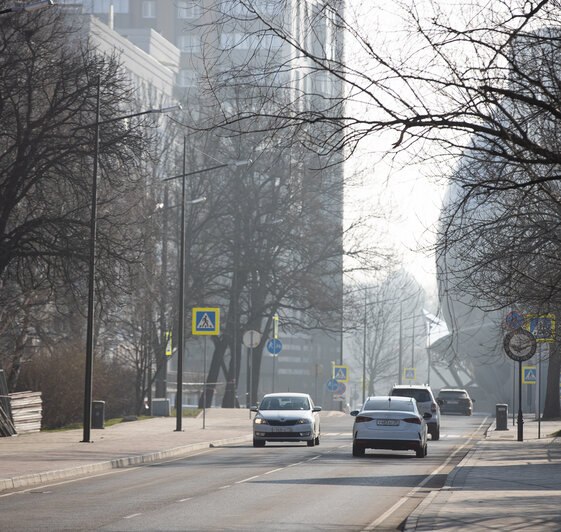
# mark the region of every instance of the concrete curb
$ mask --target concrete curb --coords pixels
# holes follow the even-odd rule
[[[81,465],[65,469],[48,471],[15,477],[8,479],[0,479],[0,492],[13,489],[27,488],[55,481],[77,478],[116,469],[152,463],[161,460],[185,456],[194,451],[242,443],[252,440],[252,436],[245,436],[186,445],[162,451],[117,458],[107,461]]]

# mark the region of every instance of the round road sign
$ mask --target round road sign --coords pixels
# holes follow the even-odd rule
[[[249,330],[244,333],[243,338],[243,342],[246,347],[250,348],[254,348],[258,346],[260,342],[261,338],[261,334],[257,331],[253,330]]]
[[[510,332],[505,336],[503,345],[506,353],[511,359],[520,362],[530,359],[535,354],[536,348],[536,340],[533,334],[525,329],[517,328]]]
[[[513,311],[508,314],[506,318],[506,325],[512,329],[524,328],[526,324],[526,320],[525,315],[517,311]]]

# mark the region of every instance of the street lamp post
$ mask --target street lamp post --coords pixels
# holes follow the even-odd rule
[[[185,293],[184,279],[185,275],[185,207],[186,203],[185,196],[185,182],[186,177],[227,167],[239,167],[251,164],[252,160],[247,160],[225,163],[202,169],[186,173],[186,139],[184,136],[183,151],[183,171],[181,175],[171,177],[163,180],[166,181],[177,179],[182,179],[181,221],[180,254],[179,289],[178,343],[178,347],[176,405],[176,427],[175,431],[182,431],[182,404],[183,372],[184,336],[184,315]],[[206,198],[203,197],[187,202],[191,204],[203,202]]]
[[[83,442],[90,442],[92,414],[92,392],[93,370],[94,335],[95,274],[96,237],[97,229],[97,191],[99,144],[99,130],[101,125],[117,121],[152,113],[163,113],[181,109],[179,105],[158,109],[154,109],[100,121],[100,94],[101,88],[99,76],[97,82],[96,109],[96,119],[94,123],[85,127],[94,127],[94,154],[91,199],[90,226],[89,254],[88,289],[87,322],[86,355],[84,404],[83,427]]]

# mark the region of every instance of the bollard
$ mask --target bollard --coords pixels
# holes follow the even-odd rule
[[[508,430],[507,424],[508,412],[508,404],[496,404],[496,430]]]

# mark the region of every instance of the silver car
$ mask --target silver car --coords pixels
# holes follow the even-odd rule
[[[308,446],[320,445],[320,419],[319,414],[321,406],[314,406],[312,399],[308,394],[300,393],[275,393],[265,395],[259,406],[252,407],[251,411],[256,412],[253,422],[253,447],[263,447],[267,441],[288,442],[306,441]]]

